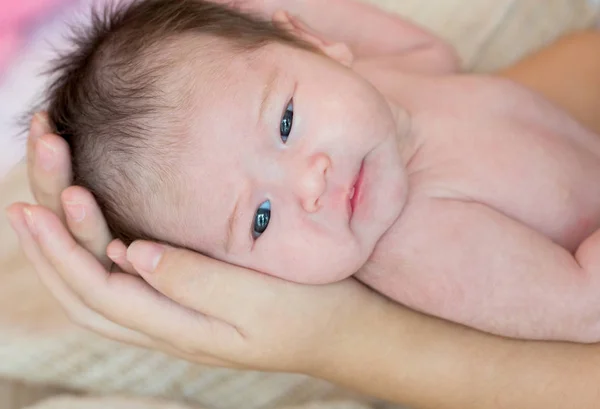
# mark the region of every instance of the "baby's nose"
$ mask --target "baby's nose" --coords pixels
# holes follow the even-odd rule
[[[319,200],[326,188],[326,174],[331,165],[331,161],[328,155],[323,153],[319,153],[312,156],[308,159],[308,165],[299,176],[298,181],[298,192],[303,208],[308,212],[315,212],[320,208]]]

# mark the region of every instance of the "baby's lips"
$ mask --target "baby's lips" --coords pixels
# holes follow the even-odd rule
[[[359,200],[361,196],[362,189],[364,177],[364,159],[361,163],[359,171],[356,177],[350,192],[349,196],[350,204],[352,209],[352,213],[354,213]]]

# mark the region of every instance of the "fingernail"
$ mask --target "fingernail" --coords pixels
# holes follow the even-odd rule
[[[121,261],[122,259],[123,258],[121,253],[117,252],[112,252],[107,250],[106,255],[114,262]]]
[[[32,119],[31,130],[31,137],[33,141],[37,140],[48,131],[48,122],[45,116],[40,113],[36,113]]]
[[[163,255],[166,248],[165,246],[150,242],[135,242],[130,245],[127,251],[127,259],[136,269],[148,272],[153,272],[158,265]]]
[[[54,167],[55,161],[55,152],[51,145],[42,139],[40,139],[36,145],[37,158],[43,169],[49,171]]]
[[[82,203],[76,202],[65,202],[65,209],[68,214],[69,218],[76,222],[80,222],[83,221],[86,215],[85,208]]]
[[[37,231],[34,220],[33,215],[30,209],[28,208],[24,208],[23,210],[25,217],[25,219],[30,231],[33,235],[37,235]]]

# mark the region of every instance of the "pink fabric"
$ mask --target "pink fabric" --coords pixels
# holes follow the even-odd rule
[[[67,23],[77,16],[78,6],[88,5],[93,2],[101,3],[108,0],[0,0],[0,186],[5,173],[24,156],[25,148],[25,140],[22,136],[23,130],[18,121],[35,103],[39,102],[45,79],[41,74],[54,54],[53,46],[64,46]]]
[[[51,13],[61,4],[66,3],[71,0],[0,0],[2,12],[0,15],[0,74],[4,71],[12,59],[16,56],[18,51],[26,42],[26,38],[30,30],[35,23],[43,21],[44,17]]]

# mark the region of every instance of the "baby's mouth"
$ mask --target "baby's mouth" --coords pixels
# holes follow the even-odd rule
[[[353,184],[349,192],[348,196],[350,204],[351,210],[351,214],[354,214],[359,200],[361,196],[361,190],[363,182],[364,170],[364,159],[360,167],[359,171]]]
[[[351,200],[352,200],[354,196],[355,191],[355,187],[353,186],[350,191],[348,195],[350,201]]]

